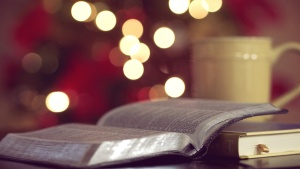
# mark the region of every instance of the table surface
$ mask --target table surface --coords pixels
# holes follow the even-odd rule
[[[226,169],[231,168],[229,169],[263,168],[300,168],[300,154],[298,155],[291,155],[272,157],[262,158],[243,160],[232,160],[221,158],[207,159],[200,161],[194,161],[187,159],[183,159],[178,157],[158,158],[131,163],[126,164],[117,166],[111,166],[111,168],[145,168],[149,169],[153,168],[166,169],[194,169],[198,168],[211,169]],[[38,164],[19,162],[6,159],[0,159],[0,169],[9,169],[13,168],[20,169],[24,168],[29,169],[57,169],[57,166],[49,166]]]

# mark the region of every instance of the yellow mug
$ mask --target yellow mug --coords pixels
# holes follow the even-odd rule
[[[300,50],[300,44],[293,42],[285,43],[273,48],[271,38],[265,37],[250,37],[243,36],[239,37],[221,37],[209,38],[198,41],[193,45],[192,52],[192,92],[192,96],[199,98],[236,101],[239,102],[248,102],[257,103],[270,102],[271,76],[272,66],[283,53],[288,50]],[[273,103],[280,107],[288,102],[300,93],[300,86],[299,86]]]

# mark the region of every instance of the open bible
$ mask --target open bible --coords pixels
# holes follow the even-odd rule
[[[242,119],[254,116],[282,113],[287,111],[275,107],[270,104],[254,104],[195,99],[171,99],[164,101],[146,101],[125,105],[114,109],[106,113],[99,121],[97,125],[77,124],[66,124],[35,131],[23,133],[12,133],[3,138],[0,143],[0,156],[4,158],[63,166],[83,168],[90,167],[100,167],[134,161],[158,156],[169,155],[176,155],[199,159],[206,153],[209,144],[218,134],[223,128]]]

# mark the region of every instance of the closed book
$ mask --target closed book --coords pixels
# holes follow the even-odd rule
[[[226,128],[213,140],[208,149],[208,156],[217,156],[237,158],[243,159],[265,157],[296,154],[300,154],[300,124],[281,123],[271,122],[238,122]]]

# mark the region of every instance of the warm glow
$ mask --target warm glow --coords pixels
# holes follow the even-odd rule
[[[201,19],[207,16],[208,12],[208,11],[204,9],[201,2],[203,0],[193,0],[190,4],[189,8],[189,12],[192,17],[196,19]]]
[[[92,13],[92,8],[90,4],[84,1],[79,1],[75,3],[74,3],[71,9],[71,14],[74,19],[81,22],[86,21],[89,19]]]
[[[185,85],[182,79],[181,79],[177,77],[174,77],[170,78],[166,81],[165,86],[165,90],[168,96],[175,98],[179,97],[184,93],[185,89]]]
[[[143,32],[143,26],[141,22],[135,19],[131,19],[127,20],[123,25],[122,28],[122,32],[124,36],[128,35],[132,35],[138,38],[140,38],[142,36]]]
[[[137,95],[139,101],[145,100],[149,100],[149,93],[150,87],[142,87],[144,88],[140,89]]]
[[[187,11],[188,8],[190,3],[190,0],[169,0],[169,7],[172,12],[176,14],[181,14]]]
[[[25,55],[22,60],[22,66],[25,71],[30,73],[34,73],[38,71],[38,69],[39,71],[42,65],[42,60],[41,56],[35,53],[29,53]]]
[[[36,95],[31,102],[31,109],[37,111],[39,111],[44,108],[45,98],[45,96],[43,95]]]
[[[59,66],[59,62],[60,52],[57,45],[52,44],[44,44],[39,50],[40,54],[41,52],[42,62],[43,60],[41,70],[44,73],[51,74],[55,72],[58,68]]]
[[[116,21],[116,16],[110,11],[106,11],[108,10],[104,11],[103,11],[98,14],[96,18],[96,24],[99,29],[103,31],[109,31],[113,29],[115,27],[116,23],[117,19]]]
[[[109,54],[109,59],[111,63],[115,66],[120,67],[124,65],[126,61],[130,59],[129,57],[125,55],[121,52],[119,47],[116,47],[112,49]]]
[[[161,48],[168,48],[173,45],[173,44],[175,40],[175,35],[173,31],[169,28],[165,27],[162,27],[157,30],[156,31],[154,34],[154,41],[157,46]]]
[[[221,8],[222,4],[222,0],[201,0],[202,5],[206,11],[207,10],[209,12],[215,12],[219,10]]]
[[[150,55],[150,51],[149,47],[145,44],[143,43],[139,43],[141,44],[135,44],[131,49],[130,53],[130,57],[133,59],[135,59],[143,63],[147,61],[149,59]]]
[[[92,21],[96,18],[97,14],[97,9],[95,5],[90,3],[89,4],[91,8],[91,13],[90,17],[85,21],[88,22]]]
[[[43,0],[43,6],[46,12],[47,10],[47,12],[52,14],[58,12],[61,8],[63,3],[62,0]]]
[[[149,92],[149,96],[150,100],[164,100],[168,99],[168,95],[166,93],[164,89],[164,86],[160,84],[156,84],[158,85],[154,85],[153,88],[152,86]]]
[[[139,79],[143,74],[144,70],[144,68],[142,64],[142,63],[137,60],[132,59],[130,60],[129,60],[124,64],[123,71],[124,74],[128,79],[133,80]]]
[[[128,36],[124,36],[120,41],[119,46],[122,52],[123,54],[124,52],[124,54],[129,56],[132,48],[135,44],[139,44],[140,43],[137,37],[130,35],[126,35]]]
[[[109,6],[104,2],[98,2],[94,3],[94,5],[95,6],[97,11],[99,12],[107,10],[109,10]]]
[[[35,97],[37,96],[37,92],[30,90],[26,89],[28,90],[25,90],[21,92],[20,91],[19,98],[20,102],[25,106],[30,107],[32,106],[32,102],[34,98]]]
[[[51,92],[46,98],[46,105],[49,110],[55,113],[59,113],[65,111],[69,106],[69,98],[65,93],[61,92]]]

